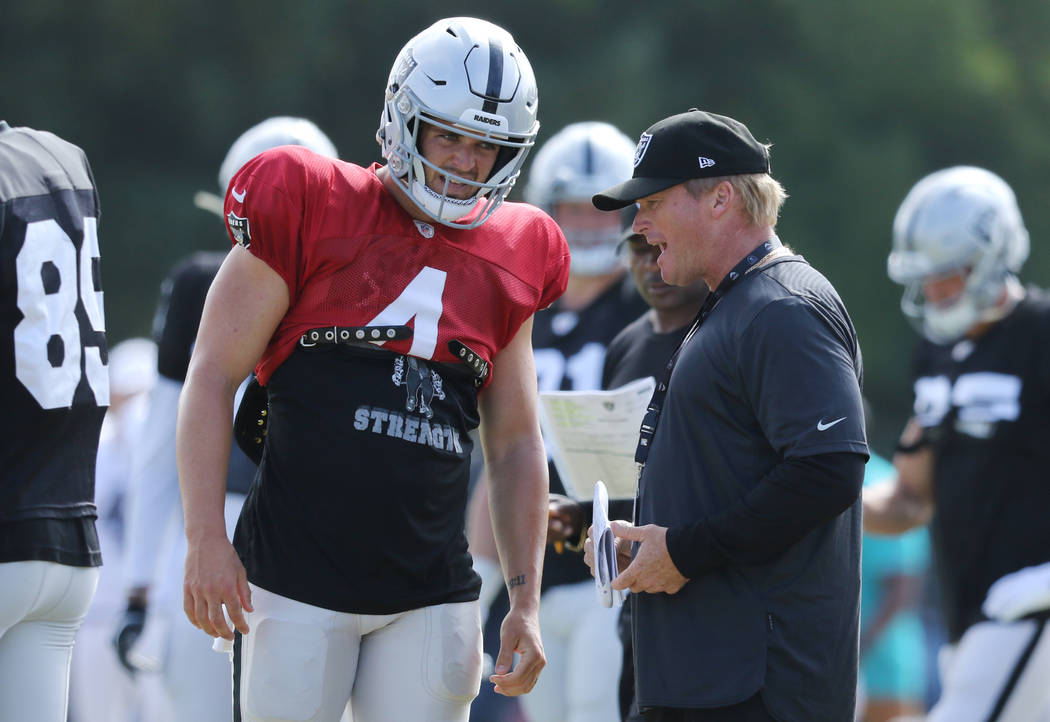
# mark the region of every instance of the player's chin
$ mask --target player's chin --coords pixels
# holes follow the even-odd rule
[[[469,186],[460,186],[462,187],[454,188],[450,187],[447,195],[452,198],[457,200],[464,201],[470,200],[473,196],[476,189]]]

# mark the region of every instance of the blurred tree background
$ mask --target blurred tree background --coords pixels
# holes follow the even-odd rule
[[[907,371],[914,334],[898,312],[900,290],[884,274],[892,218],[905,193],[921,175],[964,162],[990,168],[1014,186],[1034,242],[1022,280],[1050,286],[1050,175],[1050,42],[1050,4],[1042,0],[886,0],[876,3],[853,0],[701,0],[642,4],[620,0],[550,0],[497,4],[465,0],[438,8],[421,0],[183,0],[179,2],[7,0],[0,32],[0,119],[53,131],[85,148],[95,172],[103,204],[101,235],[107,324],[111,342],[148,333],[159,284],[173,261],[192,250],[226,247],[222,223],[190,202],[196,189],[217,192],[217,169],[229,145],[245,128],[273,114],[311,117],[331,136],[344,159],[364,164],[380,159],[374,138],[387,74],[397,52],[409,37],[442,16],[473,15],[500,23],[512,32],[534,65],[540,89],[541,142],[567,123],[587,119],[609,120],[633,137],[662,117],[694,106],[738,117],[762,140],[773,143],[773,171],[790,193],[778,233],[833,280],[855,319],[866,359],[866,393],[874,408],[873,446],[886,452],[908,412]]]

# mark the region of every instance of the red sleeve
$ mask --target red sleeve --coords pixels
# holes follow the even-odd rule
[[[566,288],[569,275],[570,256],[567,248],[564,254],[553,258],[549,267],[546,283],[537,309],[544,309],[548,307],[563,294]]]
[[[544,309],[548,307],[563,294],[567,286],[570,267],[570,254],[567,243],[562,232],[552,219],[548,226],[551,233],[549,244],[549,254],[542,292],[538,305],[538,310]]]
[[[302,235],[304,208],[310,188],[309,168],[303,164],[304,157],[299,147],[285,146],[266,151],[246,163],[234,176],[227,191],[224,210],[226,226],[232,241],[243,246],[274,269],[285,281],[292,299],[298,295],[303,248]]]

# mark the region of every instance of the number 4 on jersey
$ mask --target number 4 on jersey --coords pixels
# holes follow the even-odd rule
[[[442,297],[447,275],[445,271],[429,267],[424,267],[393,302],[370,321],[368,325],[404,325],[414,318],[414,330],[409,355],[427,359],[433,358],[438,336],[438,324],[443,311]]]

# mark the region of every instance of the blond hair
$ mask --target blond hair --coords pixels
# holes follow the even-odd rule
[[[730,183],[737,194],[741,196],[746,214],[755,225],[775,227],[781,207],[788,196],[782,185],[769,174],[759,173],[695,179],[688,180],[685,184],[687,190],[692,196],[697,198],[713,189],[723,181]]]

